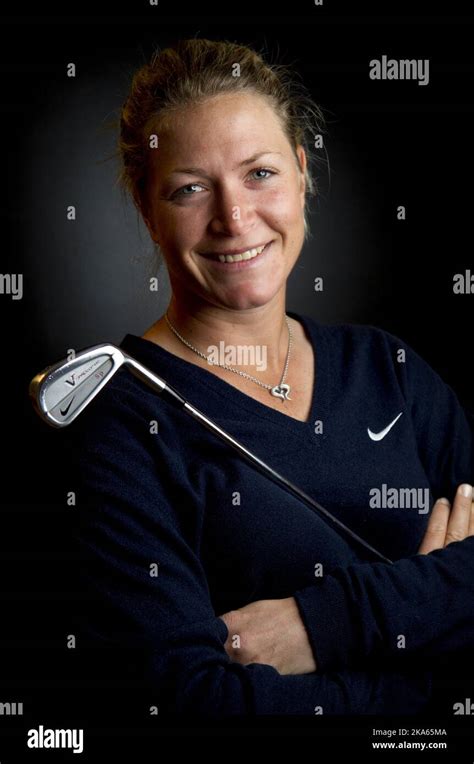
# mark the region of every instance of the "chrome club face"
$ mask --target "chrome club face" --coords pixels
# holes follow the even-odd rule
[[[100,391],[109,380],[126,361],[125,355],[113,345],[101,344],[79,353],[70,361],[63,361],[48,367],[34,377],[29,385],[29,395],[38,414],[49,424],[55,427],[64,427],[71,423]]]

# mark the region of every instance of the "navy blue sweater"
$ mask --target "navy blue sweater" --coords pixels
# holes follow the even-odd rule
[[[457,485],[474,479],[474,427],[472,414],[463,409],[452,389],[401,339],[373,326],[344,324],[329,326],[288,310],[288,314],[302,322],[315,350],[315,385],[309,421],[303,422],[258,402],[210,372],[138,336],[127,334],[120,346],[167,381],[188,400],[283,475],[297,484],[394,562],[379,562],[304,504],[265,477],[188,414],[171,406],[123,368],[71,427],[77,437],[78,528],[83,580],[90,595],[81,621],[85,639],[96,645],[132,647],[143,656],[145,675],[163,712],[193,712],[210,716],[229,714],[414,714],[425,709],[432,690],[432,668],[437,659],[474,644],[474,536],[427,555],[417,554],[434,500],[444,495],[452,499]],[[319,667],[313,674],[285,676],[263,663],[243,666],[230,660],[223,647],[228,631],[219,615],[257,600],[295,596]],[[379,433],[397,419],[385,436],[373,440],[367,432]]]

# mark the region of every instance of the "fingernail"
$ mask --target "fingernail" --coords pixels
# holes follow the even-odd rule
[[[450,503],[448,499],[444,497],[443,497],[436,500],[440,503],[442,503],[447,505],[450,506]]]
[[[472,500],[472,493],[473,489],[471,485],[469,484],[462,484],[459,489],[462,495],[467,498],[471,498]]]

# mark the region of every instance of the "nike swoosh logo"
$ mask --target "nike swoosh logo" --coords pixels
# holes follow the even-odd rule
[[[374,441],[379,441],[383,439],[391,429],[397,421],[403,412],[400,413],[386,428],[381,431],[377,433],[372,432],[368,427],[367,430],[369,437]]]
[[[61,415],[65,416],[68,412],[70,408],[75,397],[74,395],[73,397],[66,408],[67,409],[62,410],[61,408],[60,411]]]

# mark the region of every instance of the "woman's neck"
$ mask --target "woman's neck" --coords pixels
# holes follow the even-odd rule
[[[267,371],[276,375],[280,374],[288,351],[289,336],[285,316],[285,308],[282,300],[246,310],[226,310],[211,305],[201,306],[190,312],[187,302],[185,307],[173,297],[166,312],[171,325],[181,336],[195,348],[206,355],[211,352],[210,347],[228,350],[232,347],[249,347],[259,359],[265,358]],[[143,336],[171,348],[176,347],[176,343],[180,344],[180,356],[185,357],[193,353],[171,330],[163,315]]]

